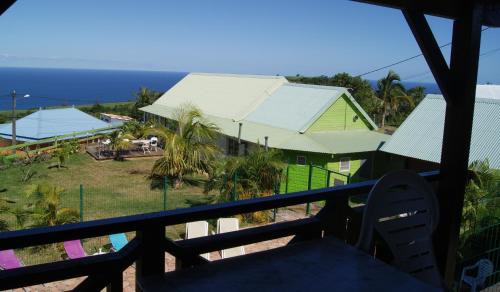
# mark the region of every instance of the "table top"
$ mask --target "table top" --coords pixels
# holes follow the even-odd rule
[[[219,291],[250,291],[254,292],[273,291],[368,291],[372,292],[379,291],[389,292],[394,291],[414,292],[427,291],[441,291],[441,289],[432,287],[407,274],[400,271],[338,240],[329,237],[323,239],[300,243],[275,249],[217,261],[208,264],[151,277],[142,280],[140,284],[145,291],[210,291],[214,288]]]
[[[141,144],[150,143],[150,140],[144,139],[140,139],[136,140],[132,140],[132,143],[135,144]]]

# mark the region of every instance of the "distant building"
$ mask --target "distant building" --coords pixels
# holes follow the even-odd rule
[[[427,95],[424,99],[383,146],[380,150],[391,155],[386,165],[392,169],[403,168],[412,169],[420,171],[438,169],[441,156],[443,134],[446,103],[442,95]],[[488,159],[491,167],[495,169],[500,169],[500,92],[500,86],[480,85],[477,89],[474,113],[474,118],[469,162]]]
[[[182,105],[188,103],[201,109],[207,118],[218,126],[223,136],[220,141],[220,145],[228,155],[242,155],[258,143],[274,148],[282,149],[289,164],[300,170],[307,171],[306,165],[310,163],[344,174],[352,175],[353,181],[371,177],[373,173],[373,163],[375,152],[389,136],[376,132],[376,125],[345,88],[296,84],[289,83],[283,76],[263,76],[191,73],[169,90],[152,105],[140,109],[145,112],[148,119],[162,122],[166,119],[174,119],[177,108]],[[346,176],[331,175],[330,184],[341,184],[346,182]],[[303,184],[299,186],[290,186],[289,191],[301,190],[308,186]],[[238,136],[242,142],[238,144]]]
[[[54,139],[61,136],[70,135],[61,139],[81,138],[94,135],[96,130],[110,128],[109,124],[83,112],[75,108],[64,108],[60,109],[52,109],[40,110],[17,120],[16,123],[16,141],[29,142]],[[10,122],[6,124],[0,124],[0,139],[3,146],[9,145],[12,138],[12,126]]]
[[[100,118],[101,120],[116,126],[118,126],[122,125],[127,122],[134,120],[134,119],[128,116],[119,115],[108,113],[100,113]]]

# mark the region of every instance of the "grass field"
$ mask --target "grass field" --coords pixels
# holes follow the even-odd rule
[[[35,176],[26,184],[21,181],[22,173],[19,167],[11,167],[0,171],[0,189],[6,189],[0,195],[16,202],[12,207],[23,206],[28,203],[25,193],[26,188],[31,184],[46,183],[57,185],[65,189],[62,199],[62,206],[80,210],[80,183],[83,187],[83,220],[88,220],[152,212],[163,210],[163,188],[151,188],[152,182],[148,176],[155,159],[126,160],[122,162],[116,161],[96,161],[83,152],[70,157],[64,169],[48,168],[56,163],[53,161],[42,162],[34,165]],[[190,179],[199,185],[186,184],[180,190],[167,189],[167,209],[181,208],[212,203],[216,197],[214,193],[208,194],[203,194],[203,178]],[[59,244],[46,249],[41,250],[27,249],[16,251],[26,264],[30,264],[58,260],[63,253]],[[108,245],[107,238],[85,240],[84,245],[88,252],[95,252],[100,247]],[[184,226],[167,227],[167,235],[172,238],[180,238],[184,231]],[[11,224],[11,229],[16,229],[14,216],[3,215]]]

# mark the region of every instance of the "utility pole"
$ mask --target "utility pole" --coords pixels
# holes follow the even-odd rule
[[[12,98],[12,140],[12,146],[15,146],[16,144],[16,92],[14,89],[11,94]],[[14,155],[15,153],[16,155],[16,148],[15,148],[12,150]]]

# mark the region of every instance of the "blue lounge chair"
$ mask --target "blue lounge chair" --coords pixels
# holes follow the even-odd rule
[[[109,235],[109,239],[112,245],[112,250],[114,251],[118,251],[124,247],[128,242],[127,238],[125,234],[126,233],[119,233],[117,234],[113,234]]]

